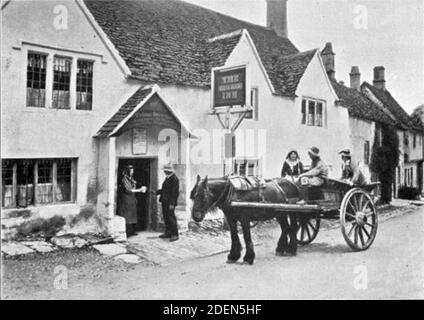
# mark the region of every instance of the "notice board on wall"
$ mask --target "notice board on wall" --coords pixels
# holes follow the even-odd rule
[[[135,128],[133,129],[132,144],[132,150],[133,154],[146,154],[147,152],[147,130],[145,129]]]

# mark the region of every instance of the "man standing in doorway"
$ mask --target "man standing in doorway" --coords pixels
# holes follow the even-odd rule
[[[161,238],[169,238],[171,242],[178,240],[179,237],[177,221],[175,214],[175,209],[177,205],[177,201],[179,193],[179,180],[175,173],[172,165],[166,165],[162,168],[166,176],[161,189],[157,191],[157,194],[160,195],[159,201],[161,202],[163,215],[165,226],[165,233],[159,236]]]

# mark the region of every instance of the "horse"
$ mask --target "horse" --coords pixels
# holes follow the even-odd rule
[[[207,176],[202,180],[198,174],[196,183],[191,192],[190,197],[193,202],[191,213],[192,219],[196,222],[201,222],[204,218],[206,213],[216,211],[218,208],[222,210],[228,223],[231,235],[231,248],[227,258],[227,263],[235,263],[240,259],[242,247],[238,235],[237,224],[239,221],[242,227],[246,251],[243,259],[244,263],[252,265],[255,258],[254,246],[251,238],[250,225],[250,221],[261,221],[270,220],[276,218],[280,225],[281,229],[281,234],[275,251],[277,256],[292,256],[296,255],[297,249],[297,244],[296,235],[298,226],[295,214],[290,214],[278,213],[272,209],[266,209],[231,207],[231,201],[250,202],[258,202],[265,201],[271,203],[287,203],[290,199],[299,197],[299,190],[297,186],[290,181],[283,178],[278,178],[266,181],[261,190],[240,191],[235,189],[232,184],[229,177],[215,178],[209,179]]]

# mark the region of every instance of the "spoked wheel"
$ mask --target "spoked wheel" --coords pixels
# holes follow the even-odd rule
[[[357,251],[365,250],[371,246],[376,236],[377,228],[378,224],[377,213],[373,200],[367,192],[358,188],[354,188],[347,192],[342,201],[340,209],[340,222],[343,236],[348,245],[353,249]]]
[[[318,233],[320,225],[320,218],[319,216],[309,217],[304,216],[300,216],[298,219],[297,241],[299,245],[306,245],[311,243],[316,237]]]

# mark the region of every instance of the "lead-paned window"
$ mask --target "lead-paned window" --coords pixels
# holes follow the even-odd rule
[[[46,83],[46,76],[47,56],[43,54],[29,52],[27,62],[27,82],[26,105],[29,107],[45,107]]]
[[[45,203],[49,203],[53,202],[53,160],[38,160],[38,171],[37,176],[38,174],[37,189],[37,203],[43,204]]]
[[[325,106],[323,102],[311,99],[306,99],[302,99],[301,112],[302,113],[301,124],[312,126],[323,127],[325,122]]]
[[[52,108],[61,109],[70,109],[70,85],[71,71],[72,59],[70,58],[56,56],[54,57],[53,72],[53,87],[52,104]]]
[[[17,206],[21,207],[25,207],[34,203],[34,171],[35,161],[31,159],[27,160],[17,160],[17,188],[16,193],[17,197],[16,202],[17,200]]]
[[[72,168],[72,160],[68,159],[60,159],[57,163],[57,182],[56,197],[56,201],[60,202],[63,201],[71,201],[71,190]]]
[[[308,120],[307,122],[308,126],[314,126],[315,124],[315,102],[313,101],[308,101]]]
[[[71,158],[63,159],[30,159],[20,160],[6,159],[2,160],[2,207],[24,207],[34,204],[47,204],[74,201],[76,192],[76,185],[75,180],[76,172],[76,160]]]
[[[14,164],[12,161],[8,160],[4,160],[3,162],[2,160],[2,207],[9,207],[14,206],[15,198],[14,200],[13,193],[13,188]]]
[[[76,109],[81,110],[92,110],[92,102],[93,80],[93,62],[84,60],[78,60],[77,65],[77,77],[76,92],[76,96],[77,102]]]

